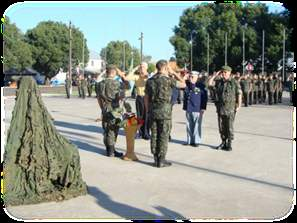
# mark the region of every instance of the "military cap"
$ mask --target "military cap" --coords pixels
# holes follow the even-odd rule
[[[198,77],[199,73],[198,71],[192,71],[190,74],[191,76],[196,75],[197,75]]]
[[[225,65],[224,67],[223,65],[221,69],[224,71],[230,71],[231,73],[232,69],[230,66]]]

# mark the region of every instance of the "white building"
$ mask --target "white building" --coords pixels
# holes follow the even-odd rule
[[[104,67],[105,65],[105,61],[102,59],[101,58],[99,53],[90,50],[89,59],[88,63],[86,64],[85,71],[88,71],[94,73],[100,73]]]

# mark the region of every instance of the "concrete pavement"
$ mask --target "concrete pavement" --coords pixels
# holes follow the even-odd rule
[[[44,102],[54,119],[54,123],[58,131],[78,146],[80,155],[83,178],[88,186],[89,194],[69,200],[32,205],[8,207],[7,211],[17,219],[80,218],[103,218],[124,219],[149,218],[159,219],[163,218],[178,219],[239,219],[275,219],[286,215],[292,207],[293,199],[293,156],[292,133],[292,107],[288,106],[288,94],[284,93],[284,104],[271,106],[265,105],[256,105],[248,108],[242,107],[236,116],[235,125],[235,139],[232,152],[219,151],[212,149],[220,143],[215,106],[210,102],[203,118],[202,131],[203,144],[197,148],[181,145],[186,139],[185,115],[181,105],[174,106],[173,119],[172,140],[169,144],[167,158],[174,164],[170,167],[158,169],[152,166],[153,159],[150,150],[149,140],[136,139],[136,152],[140,162],[130,162],[115,158],[105,157],[101,124],[93,121],[99,117],[100,111],[95,98],[80,99],[76,97],[69,100],[61,96],[51,97],[43,97]],[[5,102],[6,124],[9,125],[14,102],[14,98],[7,98]],[[126,146],[123,131],[121,131],[117,143],[118,150],[124,152]],[[135,102],[130,99],[132,106]]]

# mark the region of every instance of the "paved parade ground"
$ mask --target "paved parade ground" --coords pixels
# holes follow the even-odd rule
[[[54,123],[59,132],[79,147],[82,175],[88,187],[88,195],[60,202],[53,202],[31,205],[7,207],[9,214],[19,219],[72,218],[102,218],[135,219],[139,218],[160,219],[224,219],[228,218],[253,219],[274,219],[283,217],[290,211],[293,201],[293,159],[292,130],[292,115],[293,107],[288,105],[288,93],[284,92],[284,103],[276,105],[256,105],[247,108],[242,107],[235,119],[235,138],[232,152],[218,151],[213,148],[220,143],[216,113],[214,105],[210,102],[204,115],[202,125],[202,136],[203,144],[197,148],[181,145],[186,139],[185,113],[180,104],[174,106],[173,118],[172,141],[169,143],[167,157],[173,164],[171,167],[161,168],[152,167],[153,159],[151,154],[149,141],[141,139],[136,140],[135,150],[140,161],[136,162],[124,161],[118,158],[110,158],[105,156],[101,124],[94,120],[99,117],[100,111],[95,97],[83,99],[76,97],[67,100],[64,96],[44,96],[43,101],[54,119]],[[6,131],[10,122],[15,99],[9,96],[5,101],[5,125]],[[121,153],[125,151],[125,138],[121,129],[116,146]],[[133,107],[135,100],[129,99]]]

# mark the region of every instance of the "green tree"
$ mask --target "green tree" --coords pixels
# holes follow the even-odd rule
[[[148,73],[151,73],[155,71],[156,69],[156,65],[153,63],[149,63],[148,66]]]
[[[190,48],[191,32],[193,37],[193,69],[200,70],[206,70],[207,66],[207,33],[210,40],[209,49],[210,71],[213,71],[225,64],[225,34],[227,33],[228,40],[227,43],[228,52],[227,63],[236,71],[242,71],[242,41],[243,29],[245,32],[245,55],[246,61],[250,61],[255,67],[257,72],[261,70],[262,38],[262,30],[265,30],[265,51],[266,57],[265,68],[269,71],[277,69],[277,63],[282,57],[282,47],[283,29],[286,28],[287,32],[286,46],[289,50],[291,45],[289,38],[292,32],[292,27],[288,27],[290,14],[287,10],[281,13],[269,13],[266,5],[261,3],[253,4],[216,4],[211,3],[207,4],[202,4],[195,7],[186,9],[181,16],[179,23],[173,30],[175,35],[170,38],[170,43],[175,47],[175,55],[179,66],[184,66],[185,63],[189,64],[190,60]]]
[[[59,70],[61,68],[68,71],[69,63],[69,26],[60,22],[46,21],[44,22],[40,22],[36,27],[32,29],[27,31],[26,35],[26,39],[28,43],[32,46],[33,57],[36,61],[33,67],[40,72],[45,75],[49,78],[53,77]],[[86,64],[89,59],[89,51],[87,47],[86,41],[82,32],[76,27],[72,26],[72,65],[75,66],[82,62],[82,56],[83,40],[84,42],[84,58]]]
[[[129,42],[125,41],[112,41],[108,43],[106,47],[102,48],[100,54],[102,58],[106,59],[107,63],[109,64],[113,64],[122,69],[123,69],[124,59],[124,51],[125,53],[125,67],[126,71],[130,66],[132,61],[132,56],[133,58],[133,63],[134,67],[140,64],[140,51],[136,48],[130,45]],[[150,62],[152,56],[144,55],[143,60],[148,63]]]
[[[4,70],[7,70],[13,68],[19,71],[27,67],[31,67],[34,61],[32,57],[32,54],[30,45],[26,43],[24,37],[23,33],[18,29],[16,25],[11,23],[8,17],[6,17],[5,20],[5,25],[4,23],[5,29],[3,35],[4,45],[3,43],[4,53],[3,51]]]

